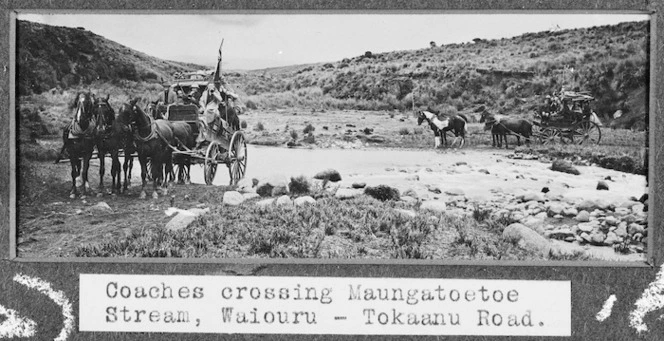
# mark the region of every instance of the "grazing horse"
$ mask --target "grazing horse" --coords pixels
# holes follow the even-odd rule
[[[70,194],[70,198],[74,199],[78,193],[76,184],[76,180],[80,175],[82,179],[82,194],[84,197],[90,188],[88,180],[88,171],[95,145],[94,136],[95,138],[96,122],[93,113],[93,95],[89,92],[79,92],[70,107],[75,109],[75,114],[72,122],[63,129],[63,149],[65,153],[69,157],[71,166],[72,188]]]
[[[529,121],[522,119],[510,118],[500,115],[494,115],[487,112],[483,112],[481,117],[480,122],[485,124],[484,130],[491,130],[493,143],[494,147],[502,148],[502,140],[504,140],[506,148],[508,148],[507,135],[514,135],[517,139],[517,145],[521,146],[520,138],[524,137],[526,143],[530,143],[530,138],[532,135],[532,125]]]
[[[435,138],[440,136],[440,143],[444,145],[447,145],[446,136],[446,132],[451,130],[454,134],[456,139],[452,142],[452,146],[460,136],[461,140],[459,147],[460,149],[465,143],[465,135],[467,132],[467,124],[468,120],[465,116],[460,114],[450,117],[448,117],[443,120],[438,119],[437,115],[431,112],[430,111],[418,111],[418,125],[422,125],[422,122],[427,121],[434,134],[434,147],[437,148],[440,146],[438,139]]]
[[[99,191],[98,195],[101,196],[103,194],[104,184],[103,180],[105,172],[105,155],[110,154],[112,161],[111,171],[112,181],[111,193],[117,193],[120,189],[120,171],[119,150],[123,148],[122,136],[115,133],[114,127],[115,121],[115,112],[109,104],[110,94],[105,98],[95,98],[93,113],[97,123],[95,137],[95,144],[97,148],[100,166]]]
[[[162,194],[166,195],[168,191],[168,181],[164,181],[163,169],[165,164],[167,169],[172,166],[172,151],[170,146],[176,145],[172,127],[170,122],[166,120],[155,120],[148,115],[136,104],[138,100],[132,100],[127,106],[123,106],[121,110],[128,110],[131,118],[131,122],[134,134],[134,140],[141,165],[142,190],[140,196],[141,200],[146,197],[145,187],[146,183],[148,157],[152,164],[151,169],[153,185],[153,198],[158,198],[157,184],[162,184]]]

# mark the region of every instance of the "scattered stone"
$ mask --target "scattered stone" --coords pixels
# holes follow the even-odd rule
[[[580,172],[573,166],[571,162],[564,160],[555,160],[551,166],[551,170],[575,175],[580,175]]]
[[[547,211],[548,215],[552,217],[557,215],[561,215],[564,209],[564,207],[562,204],[558,203],[550,203],[547,208]]]
[[[399,193],[398,189],[385,185],[381,185],[373,187],[367,187],[364,189],[364,193],[374,198],[382,201],[386,201],[391,200],[398,201],[400,197],[400,193]]]
[[[91,212],[106,213],[113,212],[112,208],[105,202],[100,202],[95,205],[90,207],[88,210]]]
[[[516,199],[520,201],[521,202],[544,202],[545,200],[542,194],[535,192],[526,192],[516,197]]]
[[[464,196],[465,194],[465,193],[462,189],[456,188],[453,189],[445,190],[445,194],[452,196]]]
[[[505,228],[503,232],[503,238],[513,241],[518,241],[518,245],[524,248],[539,251],[541,254],[548,255],[550,250],[551,246],[547,239],[523,224],[517,223],[513,223]]]
[[[606,240],[606,236],[603,232],[599,231],[594,231],[594,232],[590,234],[590,243],[596,245],[603,245],[605,238]]]
[[[479,169],[478,172],[481,173],[489,175],[491,173],[486,169]]]
[[[236,190],[241,193],[256,193],[256,189],[254,188],[255,186],[252,179],[251,179],[244,178],[239,181],[238,181]]]
[[[306,204],[314,205],[316,204],[316,200],[313,197],[309,196],[302,196],[304,197],[299,197],[294,200],[294,204],[295,206],[299,206],[308,205]]]
[[[362,190],[356,189],[339,188],[335,193],[335,197],[339,199],[348,199],[356,197],[362,194],[363,192]]]
[[[233,206],[237,206],[241,204],[245,199],[245,198],[240,192],[234,191],[226,191],[228,192],[224,192],[222,202],[225,205]]]
[[[622,238],[619,237],[616,233],[612,232],[608,232],[604,241],[604,244],[609,245],[617,244],[618,243],[622,242]]]
[[[333,169],[327,169],[327,170],[317,173],[314,177],[314,179],[325,180],[333,182],[337,182],[342,180],[341,176],[339,172]]]
[[[177,215],[176,215],[166,224],[165,228],[170,231],[175,231],[183,229],[191,225],[197,218],[199,216],[209,212],[209,208],[202,209],[198,208],[195,208],[187,210],[179,210]]]
[[[418,200],[410,196],[401,196],[400,200],[409,204],[413,204],[418,202]]]
[[[591,221],[593,222],[582,223],[578,224],[577,227],[580,231],[589,233],[593,231],[595,228],[599,226],[599,222],[595,221]]]
[[[619,222],[620,221],[616,218],[612,216],[607,216],[604,221],[606,225],[611,226],[617,226]]]
[[[641,213],[646,211],[645,209],[645,205],[643,204],[634,204],[636,205],[632,206],[632,212],[635,213]]]
[[[541,190],[542,193],[547,193],[551,190],[547,187],[543,187]]]
[[[577,209],[573,207],[565,207],[563,210],[562,215],[567,216],[577,216],[578,212],[579,213]]]
[[[639,233],[643,234],[645,230],[644,226],[636,223],[630,223],[627,230],[629,234],[630,235],[634,235]]]
[[[421,204],[420,209],[423,210],[427,210],[440,213],[445,212],[446,208],[446,203],[442,201],[434,200],[430,201],[426,201]]]
[[[599,181],[598,181],[596,189],[599,190],[609,190],[608,184],[605,181],[601,180]]]
[[[589,222],[590,220],[590,214],[588,211],[582,210],[576,215],[575,220],[581,222]]]
[[[395,212],[408,217],[413,218],[417,216],[417,214],[415,211],[403,209],[395,209]]]
[[[358,183],[354,183],[352,184],[352,188],[357,189],[361,189],[366,187],[366,183],[362,182]]]
[[[439,185],[433,184],[427,184],[426,186],[427,190],[431,192],[436,194],[440,194],[443,192]]]
[[[562,228],[557,228],[550,231],[546,231],[544,235],[546,237],[552,239],[566,240],[568,237],[574,237],[575,235],[570,228],[564,227]]]
[[[283,195],[276,199],[276,205],[279,206],[293,206],[293,202],[288,195]]]

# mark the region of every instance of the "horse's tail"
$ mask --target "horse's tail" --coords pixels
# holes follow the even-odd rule
[[[469,122],[468,118],[464,115],[462,114],[456,114],[460,117],[467,123]]]

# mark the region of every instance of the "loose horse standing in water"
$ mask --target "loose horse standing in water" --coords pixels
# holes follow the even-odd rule
[[[172,127],[170,122],[165,120],[154,120],[149,116],[136,104],[137,100],[133,100],[127,107],[123,106],[123,109],[127,108],[130,110],[132,126],[134,124],[134,138],[141,167],[142,190],[139,198],[146,198],[145,188],[147,173],[147,166],[148,158],[150,158],[153,183],[153,198],[158,198],[158,193],[157,188],[158,184],[162,184],[162,194],[166,195],[168,191],[168,181],[164,180],[163,165],[169,166],[172,161],[172,153],[170,146],[176,145]]]
[[[120,171],[119,150],[123,148],[123,141],[121,135],[116,134],[113,126],[115,123],[115,112],[109,104],[110,94],[104,99],[95,98],[93,114],[96,119],[97,124],[96,126],[95,143],[98,152],[100,167],[99,191],[98,196],[103,195],[104,183],[103,179],[105,174],[105,158],[106,154],[110,154],[112,161],[111,173],[112,181],[111,193],[117,193],[120,189]]]
[[[72,188],[70,194],[70,198],[74,199],[78,193],[76,183],[77,177],[81,176],[82,180],[82,196],[85,196],[89,189],[88,176],[89,165],[95,146],[95,135],[96,125],[95,118],[93,114],[93,97],[91,93],[78,93],[70,107],[75,108],[75,114],[72,122],[63,129],[63,149],[69,157],[71,166]],[[81,165],[81,159],[83,164]]]
[[[447,131],[451,131],[455,134],[455,139],[452,143],[453,146],[459,137],[461,137],[459,148],[462,148],[465,143],[465,135],[467,132],[467,124],[468,120],[465,116],[460,114],[446,118],[443,120],[438,119],[437,115],[431,112],[430,111],[418,111],[418,125],[421,125],[423,121],[427,121],[434,134],[434,147],[437,148],[441,145],[447,145],[446,134]],[[440,140],[437,139],[439,136]]]

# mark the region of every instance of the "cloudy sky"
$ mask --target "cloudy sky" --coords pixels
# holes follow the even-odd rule
[[[335,61],[364,54],[365,51],[380,52],[418,49],[428,47],[430,40],[440,44],[468,42],[475,38],[492,39],[517,36],[523,33],[614,24],[622,22],[649,20],[646,14],[591,14],[587,13],[561,14],[386,14],[221,14],[212,15],[192,14],[53,14],[20,12],[17,19],[38,22],[56,26],[81,27],[131,48],[159,58],[208,65],[215,65],[219,44],[224,38],[223,59],[225,69],[256,69],[288,65]]]

